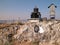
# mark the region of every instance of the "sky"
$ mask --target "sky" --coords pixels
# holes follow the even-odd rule
[[[49,10],[48,6],[53,3],[57,6],[56,11],[56,19],[60,19],[60,0],[0,0],[0,20],[9,20],[16,19],[14,20],[19,19],[21,19],[25,20],[26,19],[30,19],[31,12],[33,12],[33,9],[36,5],[39,9],[39,13],[40,12],[42,17],[46,17],[49,18],[49,14],[50,16],[49,11]]]

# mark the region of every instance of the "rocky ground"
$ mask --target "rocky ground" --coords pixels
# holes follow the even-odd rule
[[[23,25],[16,25],[18,24],[14,25],[16,24],[12,25],[6,27],[0,28],[0,45],[60,45],[60,21],[56,20],[53,21],[48,21],[34,22],[36,23],[31,22],[27,22]],[[39,31],[36,33],[34,30],[35,25],[37,25],[39,27]],[[40,31],[43,30],[42,32]],[[42,29],[41,30],[41,28],[42,28]]]

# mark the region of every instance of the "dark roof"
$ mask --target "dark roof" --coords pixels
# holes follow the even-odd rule
[[[47,7],[49,8],[53,5],[54,5],[56,9],[58,7],[52,3],[50,6]]]

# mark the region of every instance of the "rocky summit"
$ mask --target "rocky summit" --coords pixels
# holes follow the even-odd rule
[[[34,22],[30,22],[28,21],[22,25],[20,24],[5,24],[3,25],[6,27],[1,26],[3,27],[0,28],[0,45],[49,45],[47,44],[52,45],[60,45],[60,21],[58,20],[49,20],[47,21]],[[8,25],[9,26],[6,26],[4,25]],[[4,24],[0,24],[1,25],[2,25]]]

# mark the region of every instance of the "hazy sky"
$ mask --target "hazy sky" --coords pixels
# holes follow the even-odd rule
[[[32,11],[33,11],[33,9],[37,4],[37,8],[38,7],[40,12],[41,12],[42,17],[49,17],[49,11],[48,6],[52,3],[53,3],[57,6],[56,11],[56,18],[59,19],[60,19],[60,0],[0,0],[0,19],[18,19],[19,16],[21,19],[29,19]]]

